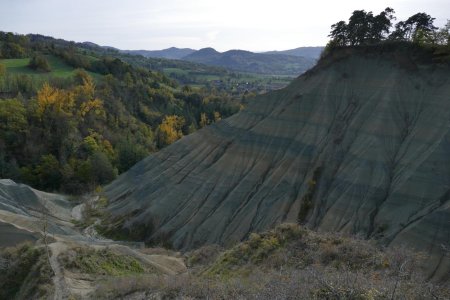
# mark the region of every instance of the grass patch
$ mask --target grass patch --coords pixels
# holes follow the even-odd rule
[[[70,77],[74,75],[76,69],[72,67],[67,64],[61,59],[55,56],[51,55],[44,55],[50,65],[51,71],[47,73],[34,70],[28,67],[29,61],[30,63],[30,58],[10,59],[4,59],[0,60],[0,63],[4,65],[7,73],[11,74],[22,75],[30,75],[34,77],[44,77],[46,78],[51,77],[66,78]],[[96,79],[98,76],[98,74],[90,72],[87,72]]]
[[[176,68],[164,68],[163,71],[166,75],[174,74],[178,75],[182,74],[184,75],[188,75],[189,73],[189,71],[187,70]]]

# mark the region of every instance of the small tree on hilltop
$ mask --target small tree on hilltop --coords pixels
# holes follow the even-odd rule
[[[329,36],[332,38],[331,45],[340,46],[345,46],[350,45],[352,46],[379,42],[385,39],[388,35],[394,19],[394,10],[388,7],[378,15],[374,16],[372,12],[367,12],[363,10],[355,10],[349,19],[348,25],[344,20],[336,23],[331,26],[331,32]]]
[[[368,39],[373,42],[378,42],[384,39],[389,35],[390,29],[392,26],[392,22],[395,18],[394,13],[395,13],[394,9],[388,7],[378,15],[374,16],[371,21],[371,25],[369,30],[369,34]]]
[[[402,21],[396,24],[394,32],[390,36],[391,39],[398,40],[402,40],[418,42],[429,36],[430,38],[437,28],[433,24],[435,18],[433,18],[429,15],[425,13],[418,13],[408,18],[406,21]]]
[[[450,46],[450,20],[447,20],[447,24],[442,28],[438,31],[437,31],[435,35],[436,35],[435,39],[437,44],[441,45],[445,45]]]
[[[46,72],[50,72],[51,70],[50,64],[44,56],[38,54],[34,54],[36,55],[33,55],[28,65],[28,67],[34,70]]]
[[[340,22],[333,24],[331,27],[332,30],[329,36],[330,37],[332,38],[332,41],[335,46],[344,46],[348,44],[347,27],[347,25],[345,21],[340,21]]]

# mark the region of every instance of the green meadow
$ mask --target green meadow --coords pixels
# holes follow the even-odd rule
[[[36,71],[28,67],[29,62],[31,58],[7,59],[1,59],[0,63],[4,65],[7,73],[12,74],[20,74],[43,77],[41,76],[53,77],[66,78],[74,75],[75,69],[67,64],[61,59],[55,56],[51,55],[47,55],[45,56],[51,67],[51,71],[49,72]],[[95,77],[96,74],[92,73],[91,75]]]

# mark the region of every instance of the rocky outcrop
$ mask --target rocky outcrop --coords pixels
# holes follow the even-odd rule
[[[300,222],[318,230],[343,232],[377,239],[387,245],[410,245],[432,254],[435,272],[441,273],[450,270],[450,261],[443,248],[450,243],[450,72],[448,67],[417,64],[406,56],[394,59],[395,55],[368,55],[353,53],[327,65],[323,64],[297,79],[284,89],[257,97],[246,109],[235,115],[184,138],[161,151],[146,158],[105,188],[110,203],[109,210],[120,228],[133,231],[141,228],[142,238],[148,241],[168,239],[174,247],[185,249],[208,243],[229,244],[242,239],[251,232],[264,230],[282,222]]]

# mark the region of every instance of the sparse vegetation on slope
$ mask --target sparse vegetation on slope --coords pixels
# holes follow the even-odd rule
[[[401,248],[387,250],[379,248],[371,242],[332,234],[322,234],[311,231],[294,224],[283,224],[270,231],[251,234],[247,240],[223,251],[216,247],[206,246],[187,254],[186,258],[190,265],[190,275],[161,277],[146,276],[130,277],[121,277],[99,285],[93,296],[113,298],[130,297],[174,299],[186,298],[203,299],[358,299],[362,300],[385,299],[444,299],[450,296],[450,291],[447,285],[427,281],[422,272],[425,263],[420,255]]]
[[[147,270],[133,257],[117,253],[111,250],[106,249],[106,248],[98,250],[84,247],[78,247],[69,250],[59,256],[60,261],[64,267],[70,270],[82,273],[102,275],[118,276],[136,274],[142,274]]]
[[[53,274],[43,248],[37,248],[29,244],[22,244],[15,247],[7,248],[0,248],[0,299],[39,299],[48,297],[52,292],[53,288],[51,278]]]

